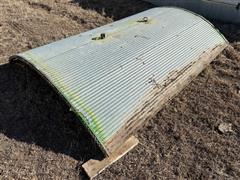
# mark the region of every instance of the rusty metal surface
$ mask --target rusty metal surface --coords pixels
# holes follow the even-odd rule
[[[240,0],[143,0],[152,3],[159,6],[174,6],[178,7],[185,8],[192,11],[202,15],[206,17],[207,18],[214,19],[230,23],[239,24],[240,24]]]
[[[208,22],[201,17],[180,9],[174,8],[155,8],[102,27],[59,41],[13,56],[12,59],[19,59],[31,65],[43,75],[52,84],[71,106],[71,110],[75,112],[106,153],[108,153],[106,145],[111,138],[134,116],[135,110],[146,105],[146,95],[158,86],[164,86],[169,78],[169,75],[173,77],[174,72],[181,72],[193,62],[195,62],[203,53],[227,42],[223,36]]]

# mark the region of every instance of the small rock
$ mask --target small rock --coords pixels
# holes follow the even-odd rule
[[[218,127],[219,131],[223,133],[233,132],[232,125],[231,123],[221,123]]]
[[[178,112],[177,108],[172,109],[175,111],[173,112]]]

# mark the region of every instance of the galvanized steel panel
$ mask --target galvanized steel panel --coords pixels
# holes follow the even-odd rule
[[[185,8],[192,11],[202,15],[208,18],[214,19],[222,21],[231,23],[240,24],[240,0],[143,0],[160,6],[175,6]]]
[[[136,109],[140,107],[145,103],[146,95],[157,85],[162,86],[170,73],[174,71],[182,71],[190,64],[198,60],[205,51],[213,49],[219,45],[227,44],[225,38],[217,31],[210,24],[200,17],[183,10],[175,8],[155,8],[127,18],[84,33],[40,47],[14,56],[12,59],[19,59],[31,65],[47,78],[50,83],[58,90],[70,105],[72,110],[81,117],[82,121],[105,151],[107,154],[111,151],[107,146],[110,140],[134,115]],[[96,37],[100,37],[100,33],[105,33],[106,37],[104,39],[94,40]],[[144,17],[147,17],[147,22],[143,21]]]

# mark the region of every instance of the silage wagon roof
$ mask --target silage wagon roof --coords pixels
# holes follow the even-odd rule
[[[108,154],[118,147],[124,139],[128,138],[138,125],[144,122],[151,110],[140,116],[135,115],[149,104],[156,89],[163,89],[168,85],[169,75],[183,72],[195,62],[199,60],[202,54],[219,46],[223,46],[227,43],[225,39],[211,24],[201,17],[180,9],[174,8],[155,8],[102,27],[65,39],[13,56],[11,60],[20,59],[33,67],[45,77],[49,83],[53,85],[69,104],[71,108],[80,118],[82,122],[93,136],[105,152]],[[161,94],[161,90],[157,91]]]

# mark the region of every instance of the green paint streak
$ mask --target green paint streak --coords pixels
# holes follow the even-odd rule
[[[63,84],[65,83],[59,81],[61,78],[60,73],[54,69],[44,63],[40,63],[42,62],[42,58],[35,55],[29,52],[26,52],[22,55],[26,58],[24,59],[30,60],[29,62],[36,67],[40,68],[41,73],[48,77],[49,80],[61,94],[71,105],[74,110],[73,110],[77,115],[81,117],[81,119],[80,119],[85,126],[90,129],[93,134],[102,145],[104,144],[104,132],[101,124],[98,117],[96,115],[86,104],[83,100],[80,99],[80,96],[77,100],[78,104],[81,108],[87,115],[91,119],[87,119],[83,114],[83,113],[76,109],[74,107],[71,103],[71,99],[75,99],[70,95],[73,94],[67,84]],[[51,81],[51,76],[54,76],[55,81]],[[97,132],[100,135],[96,136]],[[101,132],[101,133],[98,132],[102,131]]]
[[[96,136],[97,131],[98,132],[101,131],[102,133],[99,134],[97,138],[98,138],[98,139],[102,144],[104,141],[104,139],[102,138],[104,134],[103,131],[104,132],[99,120],[99,119],[93,111],[88,107],[86,105],[83,101],[79,99],[78,102],[80,106],[83,110],[83,111],[87,113],[91,120],[91,124],[92,125],[88,124],[89,126],[93,133],[94,132]],[[86,122],[88,123],[88,121]]]

